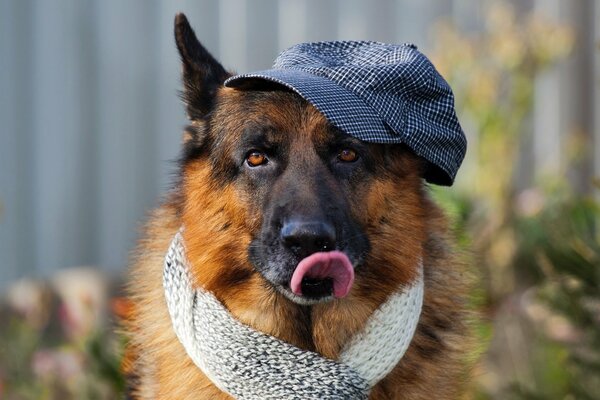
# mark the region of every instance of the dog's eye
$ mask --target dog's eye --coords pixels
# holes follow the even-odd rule
[[[247,165],[251,167],[255,167],[266,164],[268,160],[265,154],[258,151],[250,151],[246,157],[246,161]]]
[[[337,156],[340,161],[345,162],[353,162],[357,160],[358,159],[358,155],[356,151],[348,148],[345,148],[340,151]]]

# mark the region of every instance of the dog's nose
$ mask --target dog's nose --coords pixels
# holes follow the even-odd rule
[[[335,249],[336,239],[335,229],[331,224],[324,222],[289,221],[285,223],[281,229],[281,238],[284,245],[298,257],[304,258],[316,252],[331,251]]]

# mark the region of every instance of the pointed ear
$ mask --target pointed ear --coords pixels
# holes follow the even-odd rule
[[[183,70],[183,81],[184,89],[182,94],[183,99],[186,104],[189,118],[196,121],[203,120],[208,113],[212,110],[217,90],[230,75],[199,42],[184,13],[178,13],[175,18],[175,25],[174,30],[177,47],[181,58]]]

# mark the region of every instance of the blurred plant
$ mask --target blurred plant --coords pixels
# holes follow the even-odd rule
[[[535,76],[542,70],[568,54],[573,44],[573,33],[568,27],[551,22],[537,14],[517,14],[508,2],[492,2],[488,11],[483,31],[465,35],[449,22],[440,22],[435,29],[435,45],[432,58],[439,71],[451,84],[456,95],[456,106],[468,134],[470,145],[467,163],[472,165],[461,171],[463,186],[472,202],[473,216],[468,222],[473,233],[473,246],[485,269],[488,296],[492,303],[515,289],[516,276],[511,264],[515,249],[514,205],[515,191],[513,186],[521,143],[528,134],[527,120],[532,108]]]
[[[559,382],[547,383],[543,376],[533,374],[539,380],[528,385],[521,385],[513,390],[527,398],[553,398],[600,399],[600,235],[597,224],[600,219],[600,205],[592,199],[560,193],[546,199],[547,203],[535,214],[523,216],[517,220],[518,233],[517,240],[520,245],[514,262],[517,267],[526,268],[535,273],[537,282],[535,292],[540,300],[535,310],[530,310],[531,318],[545,334],[540,340],[546,340],[563,354],[551,362],[559,367],[563,376]]]
[[[122,393],[124,383],[119,371],[120,355],[120,343],[113,331],[105,309],[108,302],[106,295],[108,291],[107,285],[100,275],[91,270],[65,270],[58,274],[51,285],[32,281],[21,281],[12,286],[7,293],[5,304],[0,305],[0,317],[4,323],[0,325],[0,398],[11,400],[46,399],[115,399]]]
[[[522,144],[530,140],[530,117],[536,76],[565,57],[573,47],[574,37],[572,29],[549,20],[540,14],[517,12],[507,1],[491,3],[483,29],[466,33],[446,21],[438,24],[435,33],[434,63],[451,84],[456,96],[457,109],[469,137],[470,149],[457,191],[452,194],[442,189],[434,189],[434,193],[454,216],[456,228],[469,232],[459,240],[472,248],[477,267],[481,269],[485,286],[486,311],[496,330],[496,338],[479,372],[481,382],[488,381],[468,394],[471,399],[600,399],[600,241],[597,224],[600,219],[598,203],[575,193],[564,178],[549,180],[537,175],[536,186],[519,192],[516,186]],[[579,162],[586,144],[578,143],[579,152],[569,152],[568,157],[574,163]],[[582,137],[568,137],[566,145]],[[484,369],[495,364],[493,374]]]

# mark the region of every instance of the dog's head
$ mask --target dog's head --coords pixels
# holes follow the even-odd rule
[[[265,83],[251,88],[224,88],[223,83],[230,74],[199,44],[184,15],[176,18],[176,39],[183,66],[183,96],[191,123],[186,130],[182,168],[182,215],[187,252],[196,280],[226,303],[233,293],[244,302],[260,301],[266,296],[284,297],[295,303],[304,305],[351,297],[366,298],[379,303],[392,291],[413,278],[420,259],[425,228],[423,186],[421,177],[423,162],[403,146],[367,143],[349,136],[335,127],[314,107],[295,93],[280,86]]]

